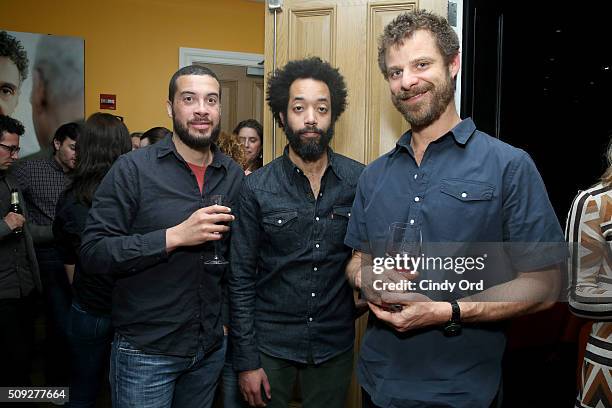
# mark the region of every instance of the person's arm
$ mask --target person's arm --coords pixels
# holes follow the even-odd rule
[[[612,303],[605,300],[612,298],[612,291],[608,285],[602,285],[602,275],[611,270],[611,260],[609,256],[609,241],[612,235],[611,221],[602,216],[601,203],[597,198],[591,195],[589,190],[581,193],[575,198],[569,211],[566,235],[568,240],[571,244],[571,260],[569,266],[569,295],[570,309],[575,315],[594,320],[609,320],[612,316]],[[600,200],[609,200],[610,193],[604,193]]]
[[[91,210],[89,212],[80,253],[82,262],[97,273],[137,273],[165,260],[170,252],[181,246],[191,246],[200,244],[206,241],[221,239],[219,233],[227,232],[230,228],[222,224],[234,220],[227,207],[213,206],[197,210],[183,222],[170,228],[157,230],[141,234],[133,234],[130,230],[131,224],[138,210],[139,196],[138,180],[135,167],[128,157],[122,156],[116,162],[101,183],[96,192]]]
[[[560,290],[561,281],[558,267],[534,272],[520,273],[514,280],[495,286],[475,295],[458,300],[462,323],[475,323],[501,321],[548,309],[554,304]],[[402,311],[396,312],[390,312],[382,309],[379,305],[369,302],[370,309],[375,313],[378,318],[386,322],[399,332],[403,332],[429,326],[441,326],[450,320],[452,313],[450,302],[435,302],[420,294],[383,294],[382,299],[385,303],[403,305]],[[495,301],[495,299],[504,299],[504,301]]]
[[[237,210],[237,219],[233,226],[231,245],[231,258],[229,286],[231,317],[230,331],[233,349],[233,365],[235,370],[239,372],[239,384],[244,399],[252,406],[260,407],[265,406],[261,393],[262,385],[268,398],[271,398],[270,389],[266,374],[261,366],[257,341],[254,328],[257,270],[260,236],[260,226],[261,218],[259,206],[251,185],[252,177],[244,179]]]
[[[20,214],[9,212],[0,222],[0,239],[3,239],[11,235],[16,228],[24,227],[25,220],[24,216]]]

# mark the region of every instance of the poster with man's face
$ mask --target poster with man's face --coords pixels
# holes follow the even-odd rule
[[[19,120],[25,126],[25,133],[20,142],[21,149],[20,158],[51,148],[51,141],[57,128],[65,123],[82,120],[84,116],[84,42],[82,38],[8,31],[0,29],[0,114],[7,115]]]

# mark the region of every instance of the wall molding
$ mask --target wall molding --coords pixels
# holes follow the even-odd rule
[[[179,47],[179,68],[181,68],[196,63],[203,63],[218,64],[249,67],[253,70],[260,71],[262,76],[264,72],[263,64],[259,65],[264,59],[264,55],[260,54],[225,51],[195,48]]]

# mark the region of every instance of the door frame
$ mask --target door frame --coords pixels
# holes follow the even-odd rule
[[[179,47],[179,69],[195,63],[216,64],[238,66],[246,66],[249,74],[264,76],[264,67],[260,63],[264,61],[264,54],[259,54],[238,52],[217,50],[193,48],[183,47]]]

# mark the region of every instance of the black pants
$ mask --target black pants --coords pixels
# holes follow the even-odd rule
[[[31,386],[30,374],[32,353],[34,338],[34,295],[18,299],[0,299],[0,386]]]

